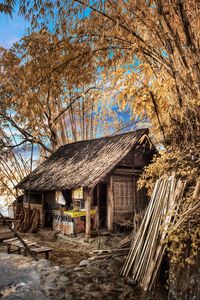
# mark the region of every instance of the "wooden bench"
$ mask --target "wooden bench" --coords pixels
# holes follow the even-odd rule
[[[7,246],[7,252],[8,254],[12,253],[16,253],[16,252],[20,255],[23,249],[23,253],[26,257],[27,253],[27,250],[21,242],[16,238],[11,238],[13,239],[4,240],[3,243],[5,243]],[[24,241],[30,249],[30,251],[34,253],[36,256],[41,253],[45,253],[45,258],[48,259],[49,259],[49,252],[53,251],[53,249],[48,247],[43,247],[34,242],[32,242],[26,239],[24,239]],[[14,250],[11,250],[11,247],[18,248]]]
[[[43,247],[39,246],[38,248],[31,248],[31,250],[36,256],[37,258],[37,255],[41,253],[45,253],[45,258],[48,259],[49,259],[49,252],[53,251],[53,249],[48,247]]]

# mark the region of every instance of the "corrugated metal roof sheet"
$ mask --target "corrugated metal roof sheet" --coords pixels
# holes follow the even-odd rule
[[[81,141],[65,145],[61,147],[52,155],[29,175],[20,182],[16,187],[23,189],[28,189],[40,191],[69,189],[81,187],[93,187],[113,169],[126,155],[130,150],[139,140],[143,135],[148,133],[148,129],[141,129],[136,131],[92,140]]]

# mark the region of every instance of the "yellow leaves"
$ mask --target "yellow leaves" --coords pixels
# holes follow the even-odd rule
[[[121,102],[121,106],[122,110],[124,110],[126,106],[126,102],[124,96]]]
[[[186,258],[185,262],[189,265],[192,265],[190,266],[195,265],[195,260],[189,257],[190,258]]]
[[[123,111],[125,109],[126,103],[125,96],[125,92],[123,91],[121,92],[119,92],[118,99],[118,104],[121,108]]]

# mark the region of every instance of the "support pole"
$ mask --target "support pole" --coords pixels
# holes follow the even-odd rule
[[[90,212],[91,208],[91,196],[89,192],[91,191],[87,188],[85,190],[85,198],[86,214],[86,223],[85,240],[87,241],[91,236],[91,216]]]
[[[97,205],[96,220],[96,227],[98,231],[100,228],[100,186],[101,185],[97,184]]]
[[[30,219],[31,213],[30,215],[31,207],[31,198],[30,200],[31,196],[31,176],[29,176],[29,182],[28,197],[28,227],[29,229],[31,225],[30,223]],[[33,141],[31,144],[31,151],[30,166],[30,173],[31,175],[33,164]]]
[[[107,190],[107,224],[108,230],[112,232],[113,230],[113,220],[114,210],[114,206],[113,189],[113,176],[111,175],[110,174],[109,179]]]

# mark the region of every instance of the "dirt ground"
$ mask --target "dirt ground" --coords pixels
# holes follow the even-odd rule
[[[35,242],[40,245],[49,247],[53,248],[53,250],[50,254],[50,261],[54,263],[52,264],[64,266],[70,267],[68,266],[75,266],[83,259],[87,259],[87,249],[79,246],[78,244],[74,244],[72,240],[71,243],[56,237],[54,233],[52,231],[48,230],[41,230],[41,231],[35,234],[29,234],[31,233],[23,234],[23,237]],[[73,238],[68,238],[71,239]]]
[[[80,261],[89,258],[89,251],[100,249],[110,249],[117,248],[120,241],[127,235],[126,233],[109,235],[105,234],[97,236],[90,238],[88,242],[85,242],[84,234],[80,234],[76,237],[64,236],[61,233],[57,234],[53,231],[49,229],[43,229],[36,233],[20,233],[20,236],[25,239],[35,242],[41,246],[45,246],[53,248],[53,250],[50,254],[50,260],[53,264],[65,267],[71,267],[79,265]],[[0,242],[0,252],[6,252],[6,246]],[[44,258],[41,253],[40,258]]]
[[[88,261],[89,254],[92,250],[103,249],[113,249],[119,247],[119,243],[127,234],[104,235],[89,239],[89,241],[85,243],[84,235],[79,235],[76,237],[61,237],[50,230],[42,230],[36,234],[21,234],[22,237],[33,241],[42,246],[47,246],[53,248],[53,250],[50,256],[50,263],[54,269],[59,265],[61,275],[55,274],[51,269],[47,273],[46,279],[42,279],[45,283],[45,291],[47,299],[76,300],[86,299],[89,300],[98,300],[105,299],[111,300],[115,299],[124,300],[154,300],[167,300],[166,295],[162,286],[157,288],[153,296],[144,294],[141,289],[137,288],[133,282],[130,282],[120,277],[120,272],[124,262],[125,258],[124,256],[92,261]],[[0,243],[0,252],[6,252],[6,247]],[[61,288],[56,285],[61,284],[59,276],[65,280]],[[79,262],[87,264],[82,266]],[[45,258],[41,254],[40,258]]]
[[[104,235],[96,237],[92,237],[88,242],[85,242],[84,234],[80,234],[76,237],[61,236],[63,234],[56,234],[51,230],[41,230],[37,233],[33,234],[34,233],[25,233],[21,234],[22,237],[35,242],[40,245],[49,247],[54,248],[50,255],[50,260],[53,264],[65,267],[71,267],[79,265],[80,261],[89,258],[89,252],[93,250],[102,249],[108,249],[117,248],[120,241],[127,235],[126,233],[111,235]]]

